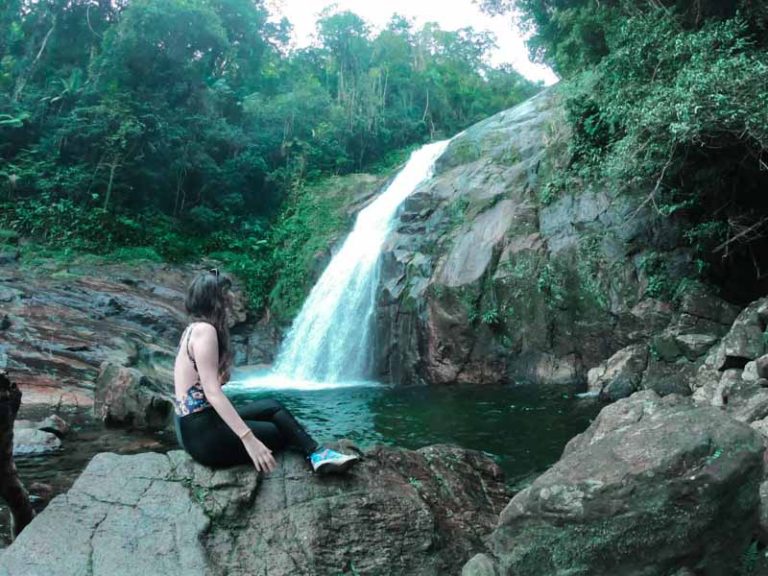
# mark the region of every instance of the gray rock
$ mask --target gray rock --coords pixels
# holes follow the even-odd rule
[[[500,470],[490,459],[478,453],[447,446],[432,446],[415,452],[382,447],[370,450],[350,475],[339,477],[314,477],[299,454],[280,454],[278,469],[263,477],[247,466],[215,471],[195,464],[182,452],[128,456],[97,454],[69,492],[54,499],[0,557],[0,576],[73,575],[113,576],[262,574],[290,576],[348,573],[414,576],[456,573],[471,556],[482,549],[480,537],[492,529],[508,496]]]
[[[118,366],[110,363],[105,363],[101,366],[94,395],[94,415],[109,426],[121,426],[152,430],[163,429],[169,425],[173,407],[171,386],[162,387],[150,380],[137,369]]]
[[[672,363],[651,358],[643,375],[640,388],[644,390],[652,390],[660,395],[679,394],[685,396],[692,394],[693,384],[697,376],[697,365],[684,359]]]
[[[768,355],[764,355],[755,360],[757,373],[760,378],[768,378]]]
[[[683,349],[678,341],[679,335],[672,330],[667,329],[661,334],[653,338],[651,345],[657,358],[669,363],[673,362],[683,355]]]
[[[68,433],[70,428],[68,423],[57,415],[53,414],[40,421],[35,422],[28,420],[16,420],[14,423],[14,432],[24,429],[28,429],[39,430],[53,434],[60,438],[64,436]]]
[[[748,361],[757,359],[765,353],[765,345],[763,333],[765,326],[761,320],[758,311],[768,299],[763,299],[752,303],[739,314],[728,333],[723,339],[723,343],[726,368],[737,367],[743,367]]]
[[[741,376],[743,380],[748,381],[757,381],[759,378],[756,361],[749,361],[745,366]]]
[[[489,538],[489,550],[499,574],[511,576],[567,575],[614,576],[670,574],[685,568],[713,575],[734,574],[753,532],[763,473],[763,441],[754,431],[713,407],[697,407],[691,400],[678,396],[659,397],[652,391],[644,391],[605,407],[586,432],[569,442],[561,459],[528,488],[516,495],[501,514],[499,526]]]
[[[739,313],[739,308],[732,304],[726,302],[713,294],[710,289],[700,284],[697,284],[690,287],[682,296],[680,306],[680,312],[691,316],[697,318],[709,320],[724,326],[730,326],[736,319]]]
[[[763,544],[768,544],[768,481],[764,481],[760,486],[759,491],[759,496],[760,500],[759,507],[758,536]]]
[[[749,424],[751,428],[752,428],[762,435],[768,448],[768,418],[764,418],[759,420],[755,420]]]
[[[718,340],[718,336],[710,334],[680,334],[675,337],[676,343],[688,360],[694,361],[704,355]]]
[[[497,576],[499,574],[493,561],[490,557],[485,554],[478,554],[463,566],[461,573],[461,576]]]
[[[647,345],[640,344],[626,347],[619,351],[599,366],[590,370],[588,374],[588,381],[589,389],[600,394],[601,398],[612,401],[628,396],[639,388],[642,380],[642,376],[648,363],[649,354]]]
[[[726,401],[726,410],[729,415],[739,421],[749,423],[756,420],[761,420],[768,416],[768,389],[762,387],[755,381],[743,380],[738,369],[727,370],[723,375],[724,384],[723,388]]]
[[[51,433],[31,428],[21,428],[19,429],[14,429],[13,442],[13,452],[14,456],[23,456],[40,455],[61,450],[61,442],[57,436]]]

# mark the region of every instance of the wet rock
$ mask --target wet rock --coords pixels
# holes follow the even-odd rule
[[[245,354],[246,355],[244,364],[253,365],[261,365],[272,364],[276,357],[282,338],[282,334],[278,327],[273,323],[268,321],[264,321],[257,324],[254,330],[248,332]]]
[[[510,372],[512,379],[517,382],[533,384],[543,384],[566,385],[581,381],[583,368],[578,359],[573,355],[563,357],[542,353],[528,353],[520,356],[511,363]]]
[[[109,426],[123,426],[139,429],[155,430],[164,428],[169,425],[173,407],[171,399],[172,393],[170,386],[162,387],[145,376],[137,369],[118,366],[105,362],[101,368],[96,385],[94,400],[94,415]]]
[[[395,383],[484,383],[586,381],[587,371],[627,346],[646,343],[676,317],[670,305],[647,297],[649,258],[659,259],[672,284],[690,274],[693,257],[674,221],[661,218],[645,203],[646,193],[626,194],[599,187],[574,193],[553,190],[552,177],[569,161],[561,101],[556,89],[545,91],[523,104],[477,124],[455,139],[437,162],[434,177],[417,188],[405,204],[401,221],[385,245],[377,307],[377,378]],[[714,339],[724,334],[736,315],[734,308],[701,288],[688,293],[684,306],[685,321],[669,336],[671,362],[683,358],[698,362]],[[610,396],[623,396],[637,385],[625,379],[615,382]]]
[[[706,574],[734,574],[754,530],[763,472],[763,441],[753,430],[713,407],[698,407],[689,399],[675,395],[661,398],[652,391],[643,391],[605,407],[586,432],[573,439],[564,450],[563,457],[528,488],[516,495],[502,513],[498,528],[490,535],[488,560],[492,560],[499,575],[534,576],[545,574],[588,574],[592,576],[625,576],[643,574],[668,574],[686,568],[706,566]]]
[[[589,390],[597,393],[605,400],[613,401],[630,395],[640,387],[643,373],[648,363],[649,353],[646,345],[639,344],[623,348],[599,366],[590,370],[588,374],[588,382]]]
[[[41,455],[56,451],[61,449],[61,442],[57,436],[51,433],[40,430],[28,428],[14,429],[13,444],[13,452],[14,456],[24,456]]]
[[[182,452],[140,454],[135,456],[97,455],[67,494],[56,497],[0,558],[0,576],[102,574],[212,576],[237,573],[283,575],[355,573],[397,576],[434,576],[457,573],[462,565],[482,548],[481,537],[492,529],[508,496],[498,466],[479,453],[446,446],[435,446],[413,451],[377,447],[365,453],[363,461],[347,477],[314,477],[299,454],[280,454],[278,469],[262,477],[246,466],[216,471],[197,465]]]
[[[93,401],[93,391],[102,363],[107,362],[117,365],[136,368],[152,380],[168,384],[172,379],[172,362],[179,337],[187,321],[183,306],[183,295],[189,282],[200,269],[190,266],[169,266],[149,262],[140,264],[68,263],[65,271],[55,260],[39,267],[23,268],[17,263],[2,268],[7,275],[0,284],[0,331],[1,362],[14,372],[17,382],[25,391],[25,403],[90,405]],[[236,289],[233,333],[247,334],[245,301],[241,290]],[[10,319],[10,325],[2,322],[3,314]]]
[[[63,419],[57,415],[53,414],[40,421],[35,422],[28,420],[16,420],[14,424],[14,431],[25,429],[39,430],[53,434],[60,438],[64,437],[68,433],[70,428],[68,423]]]
[[[51,500],[54,494],[54,488],[49,484],[38,482],[33,482],[27,487],[30,495],[30,500],[36,509],[42,508],[45,504]]]

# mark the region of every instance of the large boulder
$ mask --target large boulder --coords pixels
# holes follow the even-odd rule
[[[377,447],[365,453],[363,461],[346,477],[314,477],[299,454],[280,454],[278,469],[263,477],[247,466],[215,471],[192,462],[184,452],[127,456],[97,454],[69,492],[54,499],[0,557],[0,576],[86,575],[107,576],[264,574],[270,576],[345,574],[404,576],[456,574],[464,562],[482,547],[481,536],[490,531],[508,498],[501,471],[486,455],[449,446],[435,446],[413,451]]]
[[[171,389],[157,384],[148,378],[138,370],[109,363],[103,363],[96,384],[94,403],[94,415],[108,426],[122,426],[137,429],[159,430],[168,426],[173,409]]]
[[[494,575],[535,576],[621,576],[662,575],[685,569],[708,576],[733,575],[756,527],[760,485],[763,479],[763,442],[757,433],[713,407],[697,407],[690,398],[672,395],[661,398],[652,391],[640,391],[605,408],[587,431],[573,439],[566,447],[562,459],[526,489],[516,495],[501,514],[499,525],[489,539],[489,552],[472,559],[461,573],[465,576]]]

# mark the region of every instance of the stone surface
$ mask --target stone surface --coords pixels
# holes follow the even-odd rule
[[[763,441],[756,432],[713,407],[697,407],[691,399],[673,395],[661,398],[652,391],[643,391],[605,407],[586,432],[574,438],[564,450],[563,457],[528,488],[517,494],[501,514],[499,526],[489,538],[488,557],[500,575],[519,576],[561,575],[608,576],[670,574],[686,568],[697,574],[733,575],[756,527],[760,485],[763,480]],[[486,569],[486,562],[478,563],[479,568]]]
[[[13,444],[13,452],[14,456],[25,456],[40,455],[61,450],[61,442],[57,436],[51,433],[31,428],[22,428],[18,430],[14,429]]]
[[[172,399],[174,390],[169,386],[162,386],[153,382],[136,369],[128,368],[105,362],[102,366],[97,380],[94,399],[94,415],[108,426],[122,426],[140,429],[163,429],[169,425],[173,409]]]
[[[675,340],[681,351],[689,360],[693,361],[702,356],[718,341],[718,337],[711,334],[682,334],[676,336]]]
[[[602,399],[613,401],[628,396],[639,388],[649,357],[648,348],[644,343],[627,347],[619,351],[599,366],[590,370],[588,374],[588,386],[590,391],[599,394]]]
[[[33,266],[26,264],[23,249],[21,260],[3,266],[0,284],[0,364],[4,364],[23,391],[25,404],[59,404],[90,405],[93,401],[93,391],[101,364],[105,362],[136,369],[163,386],[171,386],[173,362],[178,339],[186,323],[186,315],[183,308],[186,287],[196,273],[217,265],[205,262],[196,267],[163,265],[152,262],[121,264],[91,263],[86,259],[65,264],[53,261],[42,261]],[[243,295],[236,287],[235,326],[232,332],[248,332]]]
[[[748,361],[757,359],[765,353],[765,340],[763,336],[766,326],[758,311],[768,302],[768,297],[754,302],[742,311],[736,319],[727,335],[723,338],[722,345],[725,358],[724,367],[729,368],[738,366],[743,367]]]
[[[692,383],[697,376],[697,365],[684,359],[678,359],[675,363],[651,358],[643,375],[640,387],[644,390],[652,390],[661,395],[678,394],[686,396],[691,394]]]
[[[671,219],[660,217],[645,200],[648,191],[627,192],[601,188],[560,191],[555,176],[569,162],[567,123],[556,87],[473,126],[454,139],[436,164],[434,177],[417,188],[404,204],[396,230],[385,243],[377,308],[377,379],[397,383],[496,383],[585,382],[588,371],[629,345],[646,344],[651,336],[663,330],[676,314],[670,305],[646,296],[651,281],[647,258],[660,258],[666,266],[664,281],[673,284],[693,270],[690,250]],[[677,357],[698,359],[737,316],[733,307],[703,290],[691,290],[683,306],[687,324],[669,335]],[[637,385],[631,381],[616,380],[610,395],[623,396]]]
[[[759,491],[760,502],[759,507],[758,536],[763,544],[768,544],[768,481],[764,481],[760,486]]]
[[[757,373],[760,378],[768,378],[768,355],[764,355],[755,360]]]
[[[257,574],[288,576],[337,574],[438,575],[455,573],[481,547],[481,536],[491,530],[508,497],[499,468],[482,454],[447,446],[432,446],[414,452],[380,447],[370,450],[350,475],[342,477],[314,477],[298,454],[281,454],[278,468],[268,476],[258,476],[250,466],[214,471],[193,463],[184,453],[96,456],[69,492],[56,498],[0,557],[0,576],[31,576],[53,574],[59,576],[236,575]]]
[[[53,414],[40,421],[20,420],[16,420],[14,423],[14,431],[25,429],[32,429],[39,430],[53,434],[60,438],[64,436],[69,432],[70,426],[65,420],[57,415]]]

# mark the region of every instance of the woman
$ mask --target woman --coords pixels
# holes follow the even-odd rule
[[[272,451],[288,448],[294,448],[302,451],[316,473],[343,472],[359,459],[355,456],[344,455],[318,445],[282,404],[274,400],[257,400],[241,408],[235,408],[223,392],[221,387],[228,380],[231,359],[227,312],[232,303],[231,281],[214,269],[195,278],[189,287],[185,304],[193,322],[188,325],[181,337],[174,368],[176,417],[176,432],[180,443],[193,459],[205,465],[219,467],[252,462],[258,472],[271,472],[276,466]]]

